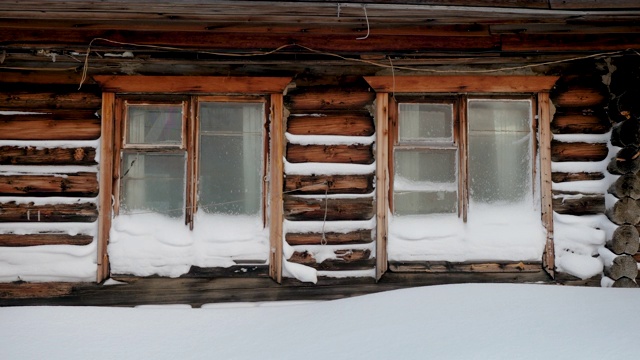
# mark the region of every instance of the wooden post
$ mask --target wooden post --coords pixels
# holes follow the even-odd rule
[[[99,284],[109,276],[109,262],[107,250],[107,246],[109,239],[109,233],[111,225],[112,206],[111,206],[113,163],[113,154],[114,130],[115,116],[114,112],[115,102],[115,94],[111,92],[104,92],[102,96],[101,140],[100,144],[101,148],[100,155],[99,195],[98,212],[99,210],[98,229],[97,264],[97,276],[96,280]]]
[[[270,241],[269,274],[276,282],[281,283],[282,279],[282,264],[283,234],[283,178],[284,174],[283,165],[284,148],[285,144],[284,135],[283,112],[283,94],[271,94],[271,111],[270,136],[271,140],[270,153],[270,183],[269,196],[270,202],[269,211]]]
[[[388,160],[389,156],[388,147],[389,141],[388,114],[389,97],[388,93],[378,93],[376,99],[376,200],[376,280],[379,280],[386,271],[388,266],[387,255],[387,221],[389,185]]]
[[[555,278],[555,252],[553,238],[553,220],[552,197],[551,162],[551,147],[550,110],[549,93],[543,92],[538,94],[538,105],[540,140],[540,153],[541,203],[542,221],[547,231],[547,237],[543,257],[543,266],[546,272],[553,278]]]

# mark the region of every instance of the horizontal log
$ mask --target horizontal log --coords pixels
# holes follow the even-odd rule
[[[568,77],[560,79],[556,86],[550,93],[550,99],[557,108],[587,108],[602,105],[608,101],[608,91],[600,79],[591,77]]]
[[[22,299],[45,298],[52,298],[65,296],[71,294],[75,284],[67,282],[51,282],[35,283],[22,282],[18,283],[0,283],[0,299]]]
[[[555,114],[551,123],[551,129],[553,134],[603,134],[607,132],[611,129],[611,124],[606,115],[607,114],[590,111],[575,111],[560,109],[558,109]]]
[[[31,234],[27,235],[5,234],[0,234],[0,247],[21,247],[47,245],[89,245],[93,240],[93,236],[89,235],[74,235],[50,233],[48,234]]]
[[[96,118],[84,119],[52,119],[47,115],[4,115],[0,117],[0,140],[93,140],[100,137],[100,120]]]
[[[367,249],[368,250],[337,250],[336,255],[339,259],[329,259],[318,264],[312,254],[306,251],[304,252],[295,252],[288,260],[288,261],[309,266],[322,271],[359,270],[367,270],[373,268],[375,265],[375,259],[370,259],[371,251]]]
[[[350,112],[330,113],[296,116],[290,116],[287,121],[287,132],[298,135],[332,135],[355,136],[371,136],[375,131],[373,119],[368,112],[362,111],[360,112]]]
[[[389,270],[393,272],[411,272],[434,273],[509,273],[532,272],[536,272],[540,271],[542,264],[537,262],[489,263],[460,263],[448,262],[426,261],[395,261],[389,263]]]
[[[371,198],[324,199],[309,199],[290,196],[286,196],[284,200],[284,215],[287,220],[310,220],[321,221],[325,219],[325,211],[327,221],[340,220],[367,220],[372,218],[374,214],[373,199]]]
[[[284,182],[284,192],[292,194],[360,194],[371,193],[373,190],[373,184],[374,174],[366,175],[286,175]]]
[[[612,287],[617,288],[638,288],[639,286],[637,282],[627,277],[621,277],[613,283]]]
[[[173,76],[143,76],[139,75],[131,76],[124,76],[98,75],[93,78],[102,87],[103,91],[116,92],[153,92],[204,93],[282,93],[291,80],[289,77],[232,77],[226,76],[222,77],[208,76],[177,77]]]
[[[98,213],[96,205],[92,203],[64,204],[34,205],[34,203],[22,204],[17,204],[14,202],[0,204],[0,222],[92,222],[97,219]]]
[[[17,92],[0,92],[0,109],[10,110],[11,109],[18,109],[22,110],[27,109],[31,111],[45,109],[99,109],[101,104],[101,98],[99,94],[83,92],[57,93],[53,92],[46,92],[42,93],[36,92],[29,93]]]
[[[626,34],[504,34],[501,38],[503,51],[514,51],[518,52],[525,51],[529,52],[540,51],[604,51],[624,50],[636,47],[640,40],[640,34],[632,33]]]
[[[98,182],[96,173],[84,172],[65,175],[0,175],[0,195],[7,196],[85,196],[89,197],[97,196],[98,192]]]
[[[635,147],[640,147],[640,124],[638,120],[634,118],[622,121],[612,128],[611,141],[612,145],[622,147],[630,146]]]
[[[286,157],[289,162],[294,163],[316,162],[325,163],[342,163],[365,164],[371,164],[374,160],[372,145],[301,145],[288,143],[286,149]]]
[[[604,195],[584,195],[578,198],[572,197],[565,198],[561,197],[553,197],[552,204],[553,211],[562,214],[580,215],[603,214],[606,210]]]
[[[604,270],[604,274],[608,277],[614,280],[617,280],[623,277],[634,279],[638,276],[638,264],[635,260],[631,255],[622,255],[616,257],[612,262],[611,266],[605,266]]]
[[[629,198],[623,198],[616,202],[613,207],[606,210],[606,214],[611,221],[618,225],[638,225],[640,222],[640,201]]]
[[[622,225],[615,230],[611,239],[607,240],[607,248],[615,254],[620,255],[624,254],[633,255],[639,251],[640,241],[639,233],[636,227],[632,225]]]
[[[319,87],[315,88],[300,88],[290,91],[284,99],[285,106],[293,113],[299,112],[302,110],[308,111],[339,110],[364,110],[366,106],[372,105],[375,98],[375,93],[361,89],[352,89],[336,87]]]
[[[626,174],[621,176],[609,187],[608,192],[612,194],[618,198],[629,197],[636,200],[640,199],[640,179],[637,175],[633,174]]]
[[[31,71],[20,71],[22,72],[6,71],[3,70],[2,77],[2,82],[5,83],[31,84],[46,85],[56,84],[67,85],[79,85],[81,81],[82,76],[81,72],[71,72],[63,71],[53,72]],[[86,83],[91,84],[93,83],[93,79],[87,79]]]
[[[373,241],[371,230],[360,230],[352,232],[344,233],[329,232],[324,234],[324,244],[329,245],[359,244],[370,243]],[[286,233],[285,239],[289,245],[319,245],[323,244],[323,238],[322,233]]]
[[[612,174],[619,175],[630,174],[634,174],[640,172],[640,156],[635,155],[639,153],[638,149],[632,147],[630,148],[624,148],[617,153],[615,157],[611,159],[607,167],[607,171]]]
[[[91,147],[65,148],[45,148],[8,146],[0,146],[0,165],[93,165],[97,164],[95,160],[96,149]]]
[[[569,143],[556,141],[555,140],[551,142],[551,160],[555,162],[576,161],[600,161],[605,159],[608,154],[608,148],[606,143],[596,143],[574,142]]]
[[[605,175],[601,172],[586,172],[574,173],[556,172],[552,172],[552,181],[556,183],[576,181],[582,181],[599,180],[604,179]]]

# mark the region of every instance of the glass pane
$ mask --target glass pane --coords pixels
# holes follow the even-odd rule
[[[531,194],[531,127],[531,101],[485,100],[470,100],[468,105],[470,198],[471,202],[486,203],[515,203],[523,201]]]
[[[261,213],[262,165],[262,130],[264,115],[264,107],[262,103],[200,103],[200,121],[199,208],[208,213],[239,214],[257,214]]]
[[[182,105],[177,104],[175,105],[128,105],[127,131],[126,144],[148,144],[171,145],[182,145]]]
[[[453,183],[456,183],[456,150],[432,150],[426,151],[396,150],[395,153],[394,165],[396,178],[400,177],[409,182]]]
[[[449,191],[438,191],[436,192],[394,192],[394,215],[414,215],[423,214],[446,213],[457,213],[457,193]]]
[[[399,104],[399,142],[408,141],[453,141],[453,125],[452,104],[403,103]]]
[[[120,212],[124,214],[147,212],[153,212],[175,217],[183,217],[185,205],[184,197],[185,191],[185,157],[184,153],[176,154],[142,153],[124,153],[121,168],[122,177],[121,182],[121,201]]]

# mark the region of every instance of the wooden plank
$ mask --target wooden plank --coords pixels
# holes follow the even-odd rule
[[[552,181],[556,183],[564,182],[577,181],[582,181],[599,180],[604,179],[605,175],[601,172],[585,172],[575,173],[557,172],[553,172],[551,176]]]
[[[470,92],[493,93],[509,93],[514,92],[521,93],[547,91],[552,88],[558,79],[556,76],[491,76],[486,76],[374,76],[365,76],[365,79],[374,90],[378,92],[401,92],[432,93],[442,92],[443,93],[466,93]]]
[[[6,92],[4,91],[0,93],[0,110],[21,110],[28,109],[32,111],[43,109],[99,109],[101,98],[97,94],[85,92],[32,92],[28,93],[22,92]]]
[[[385,93],[379,93],[376,96],[376,184],[376,206],[375,210],[376,222],[376,259],[375,263],[376,273],[376,279],[378,282],[388,269],[387,238],[388,226],[387,219],[387,215],[389,211],[390,183],[390,176],[388,167],[390,154],[389,153],[389,94]]]
[[[608,154],[608,147],[606,143],[564,142],[553,140],[551,143],[551,160],[555,162],[580,161],[601,161],[607,158]]]
[[[17,146],[0,146],[0,165],[93,165],[97,164],[95,160],[96,149],[92,147],[62,148],[39,148],[31,146],[27,147]]]
[[[373,192],[373,186],[374,174],[366,175],[287,175],[284,180],[284,191],[290,194],[323,194],[327,193],[332,194],[364,194]]]
[[[283,202],[284,152],[285,140],[284,136],[283,101],[283,94],[271,94],[270,151],[270,155],[269,159],[270,163],[269,202],[270,222],[269,224],[270,232],[269,276],[280,284],[282,281],[282,275],[283,229],[283,215],[284,211]]]
[[[54,120],[46,115],[0,115],[0,140],[94,140],[100,137],[100,120],[96,118],[92,119],[78,119]]]
[[[556,212],[560,214],[582,215],[605,214],[605,202],[604,195],[599,194],[597,195],[577,195],[579,196],[571,195],[566,197],[558,196],[554,196],[552,203],[553,209]]]
[[[585,0],[573,0],[569,1],[565,0],[548,0],[550,9],[560,9],[564,10],[571,9],[575,10],[578,9],[587,9],[594,10],[599,9],[604,10],[640,8],[640,4],[635,0],[620,0],[603,2],[599,1]]]
[[[235,93],[250,94],[281,93],[291,80],[291,77],[249,77],[217,76],[147,76],[135,75],[127,76],[105,75],[95,75],[94,80],[100,85],[104,91],[115,92],[145,92],[202,93]]]
[[[338,245],[371,243],[373,239],[371,230],[359,230],[346,233],[328,232],[324,234],[325,245]],[[323,245],[323,238],[322,233],[288,233],[284,236],[289,245]]]
[[[543,254],[543,267],[548,274],[553,278],[555,275],[555,251],[553,237],[553,210],[552,185],[551,154],[551,142],[552,136],[550,128],[550,101],[548,92],[538,93],[539,136],[540,158],[541,203],[542,219],[543,224],[547,231],[547,237]]]
[[[109,234],[111,227],[111,220],[114,214],[112,204],[114,167],[114,143],[116,140],[114,136],[116,120],[115,107],[115,93],[105,92],[102,95],[102,108],[100,163],[98,203],[99,210],[97,256],[97,275],[96,280],[99,284],[109,276],[109,261],[107,249],[109,238]]]
[[[16,202],[0,203],[0,222],[92,222],[96,220],[98,216],[97,208],[95,204],[91,203],[62,204],[34,205],[33,202],[25,204],[17,204]]]
[[[354,136],[371,136],[375,131],[373,120],[367,111],[361,111],[359,112],[323,113],[310,115],[294,116],[289,117],[287,123],[287,132],[298,135],[331,135]]]
[[[13,71],[7,71],[3,70],[2,75],[2,82],[5,83],[31,84],[46,85],[56,84],[67,85],[79,85],[81,78],[81,72],[61,71],[44,72],[42,71],[23,71],[19,72]],[[10,20],[7,19],[3,19],[2,24]],[[91,84],[94,82],[90,80],[86,84]],[[24,20],[15,20],[21,22]],[[78,65],[78,70],[81,68]]]
[[[93,242],[93,236],[89,235],[71,235],[65,234],[52,233],[48,234],[30,234],[26,235],[8,234],[0,234],[0,247],[22,247],[48,245],[76,245],[78,246],[87,245]]]
[[[353,89],[336,87],[317,87],[313,88],[296,89],[289,92],[285,99],[285,106],[293,113],[304,111],[322,112],[325,110],[364,110],[367,105],[371,105],[375,97],[375,93],[364,91],[358,87]]]
[[[294,163],[316,162],[325,163],[342,163],[365,164],[371,164],[374,160],[372,145],[303,145],[288,143],[286,150],[286,157],[289,162]]]
[[[92,197],[98,195],[98,187],[97,174],[89,172],[60,175],[0,175],[0,195],[7,196],[82,196]]]
[[[374,214],[373,198],[354,198],[336,199],[332,198],[326,199],[317,199],[301,198],[293,196],[286,196],[284,200],[284,217],[288,220],[307,220],[322,221],[326,218],[327,221],[341,220],[369,220]]]
[[[609,51],[626,50],[630,48],[637,48],[640,43],[640,34],[634,33],[629,33],[625,34],[519,34],[515,35],[509,34],[501,34],[502,50],[507,52],[512,51],[517,52],[538,51]]]
[[[21,283],[0,283],[0,299],[28,299],[54,297],[60,297],[72,294],[74,283],[64,282],[55,282],[33,283],[23,282]]]
[[[395,272],[409,272],[432,273],[509,273],[538,272],[541,270],[542,264],[538,262],[504,262],[482,263],[465,262],[461,263],[438,261],[394,261],[389,264],[390,271]]]
[[[607,132],[611,129],[611,123],[604,112],[600,113],[589,111],[574,111],[562,109],[557,109],[551,124],[551,129],[554,134],[603,134]]]

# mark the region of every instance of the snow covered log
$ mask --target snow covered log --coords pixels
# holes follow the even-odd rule
[[[618,198],[629,197],[633,199],[640,199],[640,179],[637,175],[633,174],[626,174],[621,176],[609,187],[608,192]]]
[[[580,172],[576,173],[558,172],[552,172],[552,181],[555,183],[576,181],[580,181],[599,180],[604,179],[605,175],[601,172]]]
[[[622,225],[615,230],[611,239],[607,241],[607,248],[617,255],[624,254],[633,255],[637,253],[639,249],[639,233],[636,227],[632,225]]]
[[[86,196],[95,197],[98,193],[98,181],[96,173],[85,172],[71,174],[57,175],[0,175],[0,195],[14,195],[18,196],[22,195],[37,196]]]
[[[553,134],[604,134],[611,128],[611,124],[604,111],[596,112],[589,110],[559,109],[555,114],[551,123],[551,129]]]
[[[638,288],[639,286],[635,281],[627,277],[620,277],[622,278],[616,280],[613,284],[612,287],[617,288]]]
[[[332,232],[325,233],[325,237],[326,245],[362,244],[367,243],[371,243],[373,240],[371,230],[358,230],[356,231],[344,233]],[[285,235],[285,239],[289,245],[295,246],[296,245],[320,245],[322,240],[322,233],[313,232],[311,233],[288,233]]]
[[[315,112],[326,110],[359,110],[372,103],[375,98],[375,93],[358,88],[350,89],[333,86],[322,87],[298,88],[291,91],[285,97],[284,104],[293,114],[299,110],[311,110]]]
[[[17,204],[16,202],[0,203],[0,222],[92,222],[96,220],[98,216],[97,206],[92,203],[61,204],[35,205],[33,202],[25,204]]]
[[[374,174],[366,175],[286,175],[284,182],[284,191],[288,193],[299,194],[325,194],[326,191],[329,194],[348,194],[346,193],[358,194],[371,193],[373,190],[373,184]]]
[[[631,225],[635,225],[640,223],[640,205],[638,201],[630,198],[623,198],[615,203],[613,207],[607,209],[606,214],[610,220],[616,224],[621,225],[627,224]]]
[[[286,150],[286,157],[289,162],[294,163],[312,162],[329,163],[343,163],[370,164],[374,161],[372,145],[301,145],[288,143]]]
[[[604,272],[605,275],[614,280],[617,280],[623,277],[626,277],[631,279],[635,279],[638,274],[638,264],[632,256],[628,255],[622,255],[614,258],[610,264],[605,263]]]
[[[28,234],[24,235],[12,234],[0,234],[0,246],[5,247],[21,247],[30,246],[53,245],[88,245],[94,240],[93,236],[81,234],[77,235],[72,235],[56,233],[41,233],[39,234]]]
[[[560,214],[584,215],[597,214],[602,214],[605,210],[605,200],[603,195],[597,194],[582,194],[580,195],[554,196],[552,203],[553,211],[554,211]]]
[[[100,137],[100,120],[95,117],[83,117],[81,116],[57,119],[53,116],[47,114],[39,115],[0,115],[0,140],[93,140]]]
[[[606,143],[591,143],[579,142],[571,143],[556,141],[552,141],[551,146],[551,158],[553,162],[576,161],[600,161],[605,159],[608,154],[608,148]]]
[[[296,116],[289,116],[287,123],[287,132],[292,134],[301,135],[329,135],[352,136],[371,136],[375,131],[372,116],[366,111],[349,111],[351,112],[329,113],[324,113]]]
[[[95,161],[96,149],[91,147],[63,148],[37,148],[33,146],[0,146],[0,165],[96,165]]]
[[[371,259],[371,250],[366,249],[364,250],[336,250],[335,253],[336,259],[328,259],[318,263],[311,252],[305,251],[301,252],[297,251],[288,259],[288,261],[309,266],[322,271],[351,270],[365,270],[373,268],[375,265],[375,259]]]
[[[287,220],[312,220],[321,221],[326,218],[327,221],[340,220],[366,220],[371,219],[374,215],[374,201],[371,197],[359,198],[351,198],[337,199],[333,198],[325,199],[314,199],[286,196],[284,202],[284,215]]]

